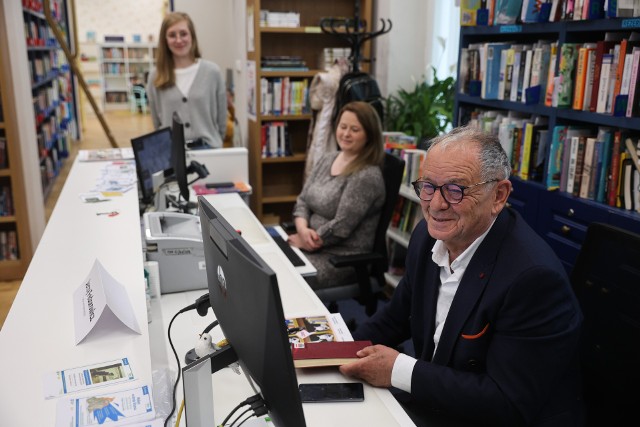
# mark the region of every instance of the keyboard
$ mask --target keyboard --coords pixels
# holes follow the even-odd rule
[[[289,244],[281,236],[273,227],[266,227],[267,231],[286,256],[294,266],[298,267],[305,266],[305,262],[300,258]]]

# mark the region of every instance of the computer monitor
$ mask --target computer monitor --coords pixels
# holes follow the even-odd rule
[[[179,190],[179,194],[184,201],[186,205],[189,200],[189,186],[187,172],[185,148],[184,126],[180,117],[177,112],[174,112],[172,119],[172,125],[171,134],[172,141],[171,160]]]
[[[235,352],[243,369],[258,386],[275,425],[279,427],[305,427],[305,422],[285,321],[276,274],[227,221],[207,200],[200,196],[199,202],[204,251],[210,302],[223,333]]]
[[[132,139],[131,142],[135,160],[139,184],[142,197],[144,203],[151,203],[154,196],[153,175],[162,172],[172,173],[172,139],[171,128],[165,127],[152,132]]]

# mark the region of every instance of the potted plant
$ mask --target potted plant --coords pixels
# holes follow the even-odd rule
[[[455,80],[452,76],[441,80],[437,78],[436,71],[432,66],[433,76],[433,82],[430,84],[425,81],[417,82],[412,91],[401,89],[394,95],[390,95],[385,101],[385,129],[392,131],[400,131],[416,137],[423,144],[432,138],[445,132],[452,123],[455,87]]]

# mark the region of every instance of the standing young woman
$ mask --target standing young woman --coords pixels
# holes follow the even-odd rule
[[[352,102],[342,107],[334,134],[341,151],[326,154],[318,160],[298,197],[293,213],[297,233],[289,236],[289,243],[304,250],[307,257],[317,270],[317,284],[311,284],[314,289],[337,286],[354,280],[355,276],[351,268],[334,268],[328,259],[335,255],[345,255],[369,252],[372,248],[380,213],[385,197],[385,189],[381,168],[384,156],[381,125],[377,113],[369,104],[362,102]]]
[[[187,13],[174,12],[167,14],[162,23],[159,37],[157,63],[156,68],[150,73],[147,88],[152,118],[155,128],[171,126],[173,113],[177,112],[184,123],[185,135],[188,144],[194,148],[210,147],[217,148],[221,147],[226,129],[227,105],[225,85],[219,68],[215,63],[202,59],[199,50],[194,25]]]

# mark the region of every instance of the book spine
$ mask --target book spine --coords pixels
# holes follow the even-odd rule
[[[596,112],[599,113],[605,113],[606,111],[608,93],[610,74],[610,72],[613,60],[613,54],[605,54],[602,58],[601,70],[599,86],[597,97]]]
[[[585,153],[586,137],[580,136],[578,139],[578,144],[575,162],[574,182],[573,189],[569,192],[575,196],[579,196],[583,175],[584,161]]]
[[[607,204],[615,208],[616,204],[618,185],[620,161],[621,131],[616,131],[614,134],[613,145],[611,154],[611,158],[610,177],[607,198]]]
[[[587,62],[588,58],[588,52],[587,48],[583,47],[579,49],[577,65],[576,79],[575,86],[573,103],[572,108],[577,110],[581,110],[583,102],[587,70],[588,66]]]
[[[588,137],[585,144],[584,149],[584,157],[582,171],[582,176],[578,196],[582,198],[588,198],[591,181],[592,171],[593,169],[594,153],[596,138]]]
[[[633,105],[637,102],[636,97],[636,93],[639,86],[638,84],[638,80],[640,57],[640,48],[634,48],[633,57],[630,80],[629,94],[626,113],[626,117],[632,117],[633,111]]]

